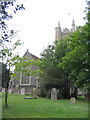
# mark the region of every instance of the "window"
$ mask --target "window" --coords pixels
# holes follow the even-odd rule
[[[29,76],[21,75],[20,78],[20,85],[30,85],[31,83],[31,76]]]

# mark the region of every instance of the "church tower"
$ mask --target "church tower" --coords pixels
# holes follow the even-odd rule
[[[57,40],[57,41],[61,39],[62,32],[61,31],[60,22],[58,22],[58,27],[55,28],[55,40]]]
[[[73,18],[72,25],[72,29],[74,33],[75,30],[75,23]]]

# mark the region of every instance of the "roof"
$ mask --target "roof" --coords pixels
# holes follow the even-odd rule
[[[35,60],[40,59],[38,57],[32,54],[31,53],[32,56]]]
[[[36,60],[40,59],[39,58],[31,53],[30,53],[28,49],[27,50],[24,55],[24,56],[28,56],[28,57],[32,56],[32,58],[34,58]]]

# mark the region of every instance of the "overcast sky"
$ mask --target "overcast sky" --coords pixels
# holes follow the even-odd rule
[[[84,15],[85,16],[84,12],[86,4],[85,0],[18,0],[18,3],[23,2],[25,9],[24,11],[20,11],[15,15],[14,15],[13,19],[9,21],[9,24],[11,28],[15,30],[19,30],[18,35],[18,37],[14,39],[20,39],[20,40],[25,43],[20,47],[19,47],[18,51],[21,57],[24,54],[27,49],[29,49],[29,52],[39,57],[44,48],[46,48],[48,44],[52,44],[55,40],[55,27],[59,26],[58,25],[58,21],[60,21],[60,24],[63,31],[63,28],[67,28],[71,29],[72,21],[73,17],[74,18],[76,26],[81,26],[85,24],[85,22],[83,19]]]

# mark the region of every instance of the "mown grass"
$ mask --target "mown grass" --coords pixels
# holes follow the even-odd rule
[[[88,102],[79,100],[76,101],[76,104],[72,104],[68,101],[70,100],[62,100],[52,101],[51,99],[41,98],[38,97],[38,99],[24,99],[25,96],[9,94],[8,101],[8,106],[9,107],[5,108],[4,101],[4,97],[2,97],[3,106],[2,113],[3,113],[2,116],[4,118],[88,118]]]

